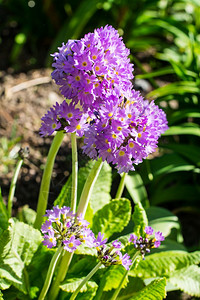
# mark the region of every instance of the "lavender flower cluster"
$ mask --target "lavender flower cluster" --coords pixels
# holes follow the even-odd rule
[[[133,244],[136,249],[139,250],[142,255],[143,258],[143,260],[146,253],[150,253],[150,249],[153,248],[157,248],[161,245],[161,241],[164,241],[165,238],[164,237],[160,231],[156,232],[155,231],[155,235],[153,238],[152,236],[154,232],[153,228],[149,226],[147,226],[144,231],[146,234],[147,235],[143,238],[144,237],[138,237],[134,234],[131,234],[130,237],[129,241]]]
[[[51,135],[54,131],[63,130],[70,133],[75,132],[80,137],[85,136],[83,150],[92,159],[102,158],[102,160],[115,165],[119,173],[134,170],[133,164],[138,164],[151,153],[156,149],[159,136],[168,128],[165,113],[155,105],[153,101],[150,103],[142,98],[140,94],[134,90],[131,82],[133,67],[128,57],[129,51],[125,46],[121,38],[112,26],[106,26],[88,34],[82,39],[77,41],[71,40],[65,45],[64,43],[54,55],[53,71],[52,77],[59,86],[62,94],[69,99],[60,104],[56,103],[47,113],[42,119],[42,123],[40,133],[42,136]]]
[[[121,243],[117,241],[113,242],[111,247],[106,246],[107,239],[104,239],[102,234],[99,231],[97,238],[95,238],[94,233],[88,227],[89,223],[80,216],[78,216],[71,211],[70,207],[65,206],[61,208],[56,206],[51,210],[47,210],[45,215],[48,219],[43,223],[41,230],[44,236],[43,244],[49,248],[55,247],[61,244],[66,251],[71,252],[75,251],[83,242],[86,246],[91,248],[93,247],[97,248],[98,258],[105,266],[120,264],[124,266],[128,270],[131,263],[130,257],[126,254],[122,255],[121,251],[119,250],[121,247]]]

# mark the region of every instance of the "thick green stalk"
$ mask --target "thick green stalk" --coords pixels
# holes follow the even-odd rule
[[[93,187],[100,172],[101,168],[103,164],[102,160],[100,157],[95,163],[85,183],[80,199],[77,212],[78,215],[82,214],[83,218],[84,217],[92,191]]]
[[[99,262],[86,277],[85,277],[76,290],[72,295],[70,298],[70,300],[74,300],[83,286],[84,286],[87,281],[89,281],[89,280],[96,272],[100,267],[102,265],[101,262]]]
[[[77,148],[76,133],[71,133],[71,137],[72,155],[72,183],[71,200],[71,208],[73,212],[74,214],[76,210],[77,198],[77,194],[78,176],[78,165]]]
[[[23,159],[21,158],[19,158],[15,169],[14,174],[12,178],[12,179],[9,191],[8,200],[8,204],[7,209],[8,207],[8,218],[10,218],[12,214],[12,209],[13,199],[15,191],[16,184],[20,169],[22,165],[23,161]]]
[[[118,188],[115,198],[116,199],[120,199],[122,195],[124,188],[125,184],[125,180],[126,176],[127,173],[123,173],[121,176],[121,178]]]
[[[63,249],[61,244],[60,244],[51,261],[49,267],[45,281],[45,282],[39,297],[38,300],[42,300],[46,298],[45,297],[48,291],[55,269],[59,258],[61,254]]]
[[[118,287],[115,291],[111,299],[109,300],[116,300],[123,286],[123,284],[125,280],[125,279],[128,275],[128,271],[129,273],[128,269],[124,274],[124,275]],[[130,270],[133,265],[139,253],[139,251],[137,251],[134,255],[132,259],[132,264],[130,268]]]
[[[65,251],[63,256],[59,265],[58,272],[56,277],[49,292],[48,297],[49,300],[53,300],[57,299],[58,294],[60,289],[60,283],[64,280],[68,270],[70,264],[73,256],[73,252],[69,252]]]
[[[59,149],[64,137],[64,132],[60,131],[58,131],[55,136],[51,145],[48,155],[47,160],[44,171],[40,188],[38,203],[37,208],[37,212],[36,219],[34,225],[35,228],[40,229],[47,206],[48,200],[49,190],[52,172],[56,155]]]

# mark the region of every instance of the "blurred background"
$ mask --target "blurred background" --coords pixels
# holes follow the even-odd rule
[[[126,45],[131,51],[131,60],[134,64],[134,83],[135,89],[139,89],[144,97],[150,100],[154,100],[167,114],[169,129],[160,139],[158,151],[147,160],[137,167],[137,171],[131,174],[126,189],[125,196],[135,203],[140,200],[146,209],[150,206],[155,207],[155,216],[149,216],[150,220],[159,215],[165,225],[180,231],[178,235],[171,237],[190,251],[200,249],[200,237],[199,233],[200,223],[200,153],[199,142],[200,130],[199,126],[200,110],[199,102],[200,88],[200,0],[73,0],[69,1],[65,0],[0,0],[0,124],[0,177],[3,194],[5,200],[16,159],[16,154],[21,145],[28,145],[31,151],[30,159],[25,162],[17,188],[15,208],[28,203],[31,207],[35,208],[41,175],[51,140],[50,138],[43,139],[39,137],[40,118],[51,105],[62,100],[59,90],[52,81],[50,76],[52,59],[50,53],[55,52],[58,46],[70,39],[80,39],[85,33],[92,32],[95,28],[110,24],[118,30]],[[68,146],[69,142],[67,136],[65,142],[59,153],[56,163],[52,181],[51,194],[53,201],[69,175],[71,154]],[[80,166],[84,165],[86,159],[79,150]],[[119,174],[113,173],[114,184],[119,181]]]

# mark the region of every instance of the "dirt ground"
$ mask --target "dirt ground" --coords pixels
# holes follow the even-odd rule
[[[9,141],[20,140],[11,147],[9,147],[14,158],[20,147],[29,147],[30,151],[29,158],[25,159],[24,163],[20,172],[19,179],[17,185],[15,196],[14,210],[23,205],[26,204],[35,209],[36,205],[42,173],[52,138],[42,138],[39,134],[39,130],[41,123],[41,118],[51,106],[57,102],[62,102],[63,100],[56,85],[52,80],[50,75],[52,71],[49,69],[32,70],[27,73],[22,73],[15,75],[3,72],[0,73],[0,142],[1,140],[0,148],[3,147],[2,139]],[[66,135],[64,141],[56,159],[51,186],[50,203],[54,201],[60,190],[62,185],[66,180],[69,174],[71,166],[70,162],[71,158],[71,151],[70,147],[69,136]],[[0,153],[0,184],[5,202],[8,195],[9,187],[13,173],[16,160]],[[4,165],[7,165],[6,171]]]

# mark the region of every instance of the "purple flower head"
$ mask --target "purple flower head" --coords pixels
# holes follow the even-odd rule
[[[132,263],[132,262],[129,255],[126,253],[122,258],[122,264],[126,270],[129,270],[129,268]]]
[[[42,244],[48,247],[46,248],[51,248],[56,246],[57,245],[56,236],[55,238],[54,233],[53,231],[49,231],[48,234],[44,235],[44,239],[42,243],[44,243]]]
[[[88,227],[89,223],[83,219],[82,215],[78,216],[71,211],[70,208],[65,206],[61,208],[56,206],[51,210],[47,210],[45,215],[48,219],[43,223],[41,230],[44,235],[44,239],[43,244],[50,248],[55,246],[58,244],[64,244],[64,249],[70,252],[74,251],[81,243],[85,243],[89,247],[95,247],[96,240],[92,231]],[[100,237],[98,237],[99,241],[100,241]]]
[[[64,249],[68,251],[68,252],[72,252],[76,250],[77,248],[81,243],[78,239],[75,238],[75,236],[71,236],[69,240],[65,240],[63,241],[64,247]]]
[[[43,234],[46,233],[50,232],[50,230],[51,232],[53,228],[52,227],[52,222],[48,220],[46,220],[44,224],[42,224],[41,230]]]
[[[120,250],[121,246],[121,242],[120,242],[116,240],[117,241],[112,242],[113,247],[115,248],[119,248]]]
[[[145,237],[139,236],[141,237],[137,237],[135,234],[131,234],[129,240],[134,246],[141,254],[144,260],[144,257],[146,253],[150,253],[150,249],[154,248],[158,248],[161,244],[161,240],[162,241],[165,239],[161,232],[160,231],[156,232],[155,233],[155,237],[152,236],[154,232],[153,228],[149,226],[146,226],[144,230],[145,234]]]
[[[95,242],[95,247],[98,247],[103,245],[106,244],[107,240],[107,238],[105,239],[103,239],[104,234],[101,234],[101,232],[99,232],[97,238]]]
[[[165,239],[165,238],[162,234],[162,232],[158,231],[159,232],[155,232],[155,237],[156,241],[164,241]]]
[[[152,235],[154,231],[152,227],[148,226],[146,226],[144,232],[148,235]]]

